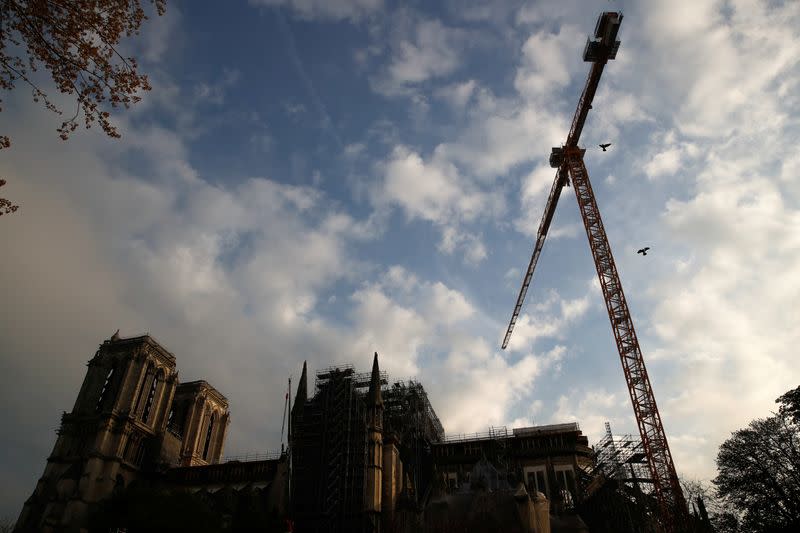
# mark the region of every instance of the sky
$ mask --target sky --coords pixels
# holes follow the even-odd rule
[[[714,478],[716,450],[731,432],[775,410],[774,398],[799,385],[800,291],[800,2],[770,0],[539,1],[252,0],[226,3],[170,1],[165,16],[147,21],[140,37],[125,44],[154,86],[133,109],[113,115],[123,138],[110,140],[97,128],[76,131],[66,143],[57,138],[58,117],[33,102],[23,87],[4,97],[0,128],[13,142],[0,156],[4,195],[22,205],[17,214],[0,217],[0,398],[6,418],[0,438],[0,515],[15,518],[44,468],[63,411],[71,410],[93,352],[118,329],[123,337],[149,333],[176,356],[181,381],[205,379],[230,399],[231,419],[225,456],[279,449],[285,385],[307,359],[311,372],[345,362],[367,372],[374,351],[392,379],[419,379],[448,433],[577,421],[594,444],[609,420],[615,433],[636,433],[631,404],[574,194],[565,188],[509,349],[500,349],[554,173],[547,164],[551,148],[563,143],[589,68],[581,53],[600,11],[624,10],[618,57],[607,66],[582,137],[585,160],[623,284],[678,473],[693,480]],[[635,251],[650,245],[646,258]]]

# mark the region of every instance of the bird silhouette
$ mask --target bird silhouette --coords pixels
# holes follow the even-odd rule
[[[610,145],[611,147],[611,143],[606,143],[604,144],[599,144],[599,147],[601,147],[604,153],[607,149]]]
[[[647,251],[651,248],[649,247],[645,247],[643,248],[638,250],[637,253],[642,255],[645,256],[647,255]]]

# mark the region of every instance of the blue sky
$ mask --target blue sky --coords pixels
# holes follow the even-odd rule
[[[70,410],[95,347],[119,328],[124,337],[148,331],[176,355],[182,381],[205,378],[230,399],[232,413],[226,455],[278,449],[285,382],[308,359],[311,371],[346,361],[367,370],[374,350],[391,377],[420,379],[449,433],[480,431],[491,425],[524,425],[578,421],[594,443],[607,419],[619,433],[635,432],[632,410],[572,188],[565,189],[510,349],[499,350],[554,172],[546,164],[551,147],[563,142],[589,66],[580,60],[584,43],[602,9],[624,10],[619,57],[608,65],[583,135],[586,161],[623,283],[679,474],[704,480],[713,477],[716,449],[729,433],[775,408],[772,400],[800,382],[796,359],[800,265],[799,105],[800,5],[792,2],[678,0],[641,3],[594,1],[394,2],[378,0],[255,0],[248,2],[170,2],[166,16],[148,22],[140,40],[127,44],[150,76],[153,89],[136,108],[115,117],[123,139],[106,139],[96,129],[76,132],[66,144],[56,137],[57,118],[35,106],[24,89],[9,95],[0,117],[14,145],[0,157],[5,194],[23,205],[19,213],[1,219],[0,396],[14,432],[3,432],[0,513],[15,517],[43,469],[62,410]],[[635,254],[645,244],[653,249],[646,258]],[[596,147],[601,141],[614,143],[606,154]]]

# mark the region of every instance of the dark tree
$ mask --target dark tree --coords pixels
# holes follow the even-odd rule
[[[800,531],[800,427],[797,423],[797,389],[782,396],[777,401],[781,406],[777,414],[769,418],[753,420],[747,428],[736,431],[720,448],[717,458],[718,475],[714,480],[719,496],[742,513],[742,530],[756,532],[788,532]]]
[[[779,414],[789,419],[796,425],[800,425],[800,385],[796,388],[789,391],[777,399],[776,403],[780,404],[779,410]]]
[[[31,90],[33,99],[64,118],[57,130],[62,139],[67,139],[82,121],[87,129],[95,122],[111,137],[120,137],[118,131],[110,122],[110,109],[129,106],[139,101],[139,93],[151,89],[146,75],[138,73],[136,58],[122,56],[119,46],[123,38],[137,35],[147,15],[143,4],[152,6],[159,15],[164,13],[166,0],[41,0],[0,0],[0,90],[12,91],[20,82]],[[76,101],[74,112],[64,115],[41,85],[37,73],[45,70],[59,92],[73,96]],[[10,201],[0,198],[0,213],[10,213],[17,209]],[[10,137],[0,131],[0,149],[10,147]]]
[[[693,531],[705,533],[740,533],[739,522],[739,516],[731,510],[729,505],[719,499],[713,486],[701,480],[690,480],[682,479],[681,485],[692,516]]]

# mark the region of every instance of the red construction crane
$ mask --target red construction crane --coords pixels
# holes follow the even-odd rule
[[[658,502],[662,525],[667,532],[679,531],[687,515],[687,510],[655,399],[616,267],[583,159],[584,150],[578,147],[578,142],[606,62],[615,58],[620,44],[616,38],[623,17],[621,13],[605,12],[600,15],[595,30],[595,40],[588,40],[584,52],[584,61],[593,63],[586,84],[581,95],[566,142],[563,146],[553,148],[550,158],[550,165],[557,170],[538,231],[533,252],[502,346],[506,348],[520,312],[560,196],[562,187],[569,184],[571,179],[583,220],[624,372]]]

